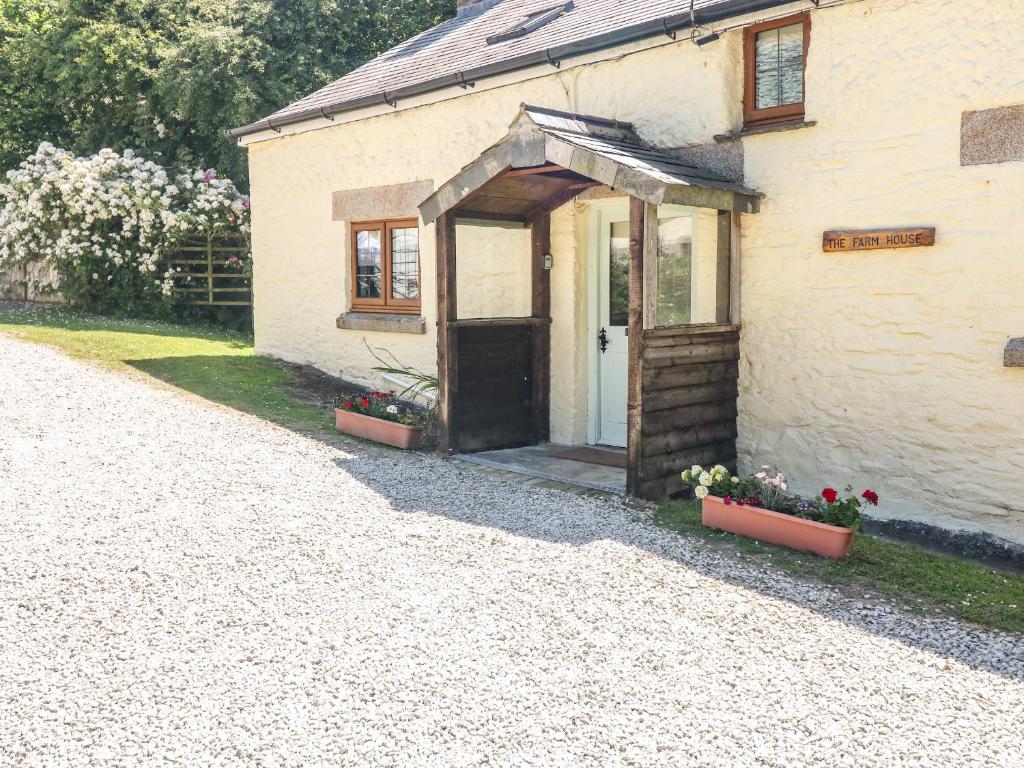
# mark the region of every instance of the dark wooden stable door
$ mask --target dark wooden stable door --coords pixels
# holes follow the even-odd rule
[[[462,326],[457,329],[457,384],[452,406],[458,452],[474,452],[531,445],[536,442],[534,409],[533,354],[536,333],[543,332],[533,325],[511,325]]]

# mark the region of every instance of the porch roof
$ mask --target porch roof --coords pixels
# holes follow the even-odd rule
[[[424,223],[431,223],[448,210],[457,210],[462,216],[527,220],[540,212],[553,210],[590,186],[605,185],[653,204],[676,204],[756,214],[761,195],[708,169],[694,165],[645,143],[631,124],[528,105],[524,105],[506,137],[491,147],[419,205]]]

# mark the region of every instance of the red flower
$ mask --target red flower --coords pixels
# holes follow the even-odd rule
[[[350,410],[353,408],[353,404],[351,400],[348,400],[344,401],[343,406],[345,409]]]
[[[878,494],[871,490],[865,490],[861,497],[873,505],[877,506],[879,502],[879,498]]]
[[[732,505],[733,501],[733,500],[731,496],[728,496],[724,497],[723,501],[725,505]]]
[[[835,503],[838,497],[838,492],[834,488],[828,487],[823,490],[821,494],[825,501],[830,504]]]
[[[364,397],[361,401],[361,405],[363,409],[369,408],[370,404],[370,400],[369,399]]]

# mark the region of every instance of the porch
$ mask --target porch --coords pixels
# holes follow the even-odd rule
[[[759,194],[645,144],[629,124],[525,106],[506,138],[485,152],[419,206],[424,223],[435,222],[438,314],[439,427],[441,450],[451,454],[475,454],[548,444],[551,437],[552,291],[551,215],[569,201],[598,189],[623,198],[622,222],[603,223],[595,230],[604,250],[594,252],[605,259],[592,287],[601,296],[600,332],[588,333],[570,351],[599,375],[589,388],[585,405],[592,417],[597,407],[613,427],[615,408],[622,408],[622,435],[603,440],[589,429],[587,443],[611,442],[625,447],[625,490],[632,495],[659,499],[680,490],[679,469],[694,463],[735,465],[736,409],[739,348],[737,257],[739,214],[758,211]],[[530,315],[521,317],[463,317],[459,316],[457,230],[460,224],[480,222],[529,230]],[[608,344],[621,358],[621,370],[616,368]],[[595,390],[603,399],[595,406]],[[527,452],[536,459],[544,452]]]

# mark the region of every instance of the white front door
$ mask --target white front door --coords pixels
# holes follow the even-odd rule
[[[629,219],[628,204],[599,208],[595,213],[597,221],[597,253],[593,254],[597,267],[596,283],[597,297],[596,328],[591,340],[597,357],[596,374],[596,395],[595,444],[626,447],[627,440],[628,356],[628,317]]]

